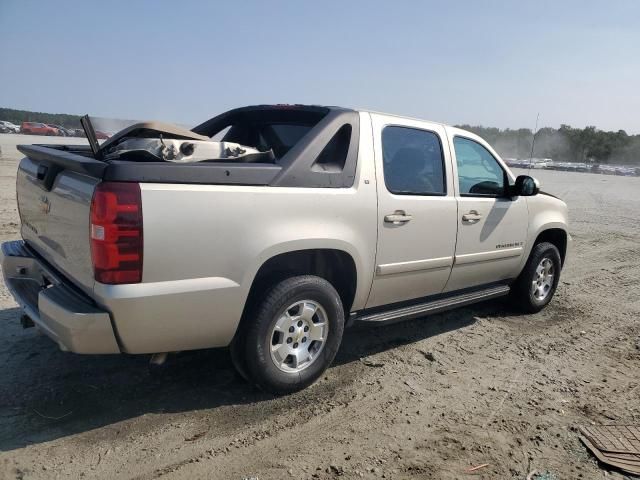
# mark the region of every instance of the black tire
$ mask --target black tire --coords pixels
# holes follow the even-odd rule
[[[344,327],[344,311],[340,296],[329,282],[319,277],[308,275],[288,278],[275,285],[254,307],[248,310],[247,316],[241,324],[235,340],[236,359],[250,380],[261,389],[276,394],[287,394],[306,388],[318,379],[333,361],[340,345]],[[272,333],[276,322],[288,307],[301,300],[309,300],[322,307],[327,316],[328,332],[324,345],[310,364],[298,372],[288,372],[281,370],[271,358]],[[243,359],[237,359],[238,351],[244,351]]]
[[[553,297],[559,281],[562,266],[560,254],[556,246],[547,242],[543,242],[535,245],[523,270],[512,286],[510,297],[514,307],[526,313],[535,313],[540,311],[550,302]],[[537,269],[544,259],[548,259],[552,262],[554,271],[553,282],[545,297],[541,299],[536,298],[532,289],[532,284],[537,277]]]

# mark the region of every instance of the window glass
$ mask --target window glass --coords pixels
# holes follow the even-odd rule
[[[460,195],[482,196],[486,195],[493,196],[499,196],[504,194],[505,180],[505,175],[503,170],[491,153],[484,147],[480,144],[472,140],[461,137],[454,137],[454,146],[458,171],[458,176]]]
[[[274,124],[270,123],[256,124],[247,124],[239,123],[230,126],[227,131],[222,137],[223,141],[233,142],[253,147],[262,151],[273,150],[277,159],[281,158],[313,128],[313,125],[301,124]],[[215,136],[219,138],[217,133]]]
[[[269,126],[278,139],[281,144],[289,149],[299,141],[312,127],[308,125],[290,124],[273,124]]]
[[[445,194],[444,163],[440,140],[436,133],[407,127],[391,126],[383,128],[382,137],[382,142],[385,183],[389,191],[396,194],[441,195]]]
[[[210,140],[218,142],[224,141],[224,138],[230,130],[231,126],[229,125],[212,136]]]
[[[312,171],[325,172],[333,172],[335,173],[343,171],[345,165],[351,138],[351,125],[345,124],[340,128],[323,149],[312,166]]]

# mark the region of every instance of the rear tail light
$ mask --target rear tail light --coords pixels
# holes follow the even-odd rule
[[[92,260],[95,280],[102,283],[111,284],[140,283],[142,279],[143,245],[143,224],[140,186],[136,183],[104,182],[97,185],[92,199],[90,216],[91,220],[90,232]]]

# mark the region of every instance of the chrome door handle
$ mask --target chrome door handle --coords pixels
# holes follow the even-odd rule
[[[475,210],[471,210],[471,211],[467,213],[462,216],[462,221],[464,222],[471,223],[475,223],[482,219],[482,215],[480,214]]]
[[[412,219],[412,215],[407,214],[403,211],[397,211],[392,214],[389,214],[384,217],[384,221],[387,223],[391,223],[397,225],[403,224],[408,222]]]

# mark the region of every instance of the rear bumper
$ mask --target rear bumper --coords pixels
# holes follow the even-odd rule
[[[57,342],[62,350],[78,353],[95,354],[121,353],[117,342],[108,312],[96,306],[92,300],[79,292],[36,257],[22,241],[3,242],[0,252],[0,260],[5,283],[8,289],[23,310],[44,333]]]

